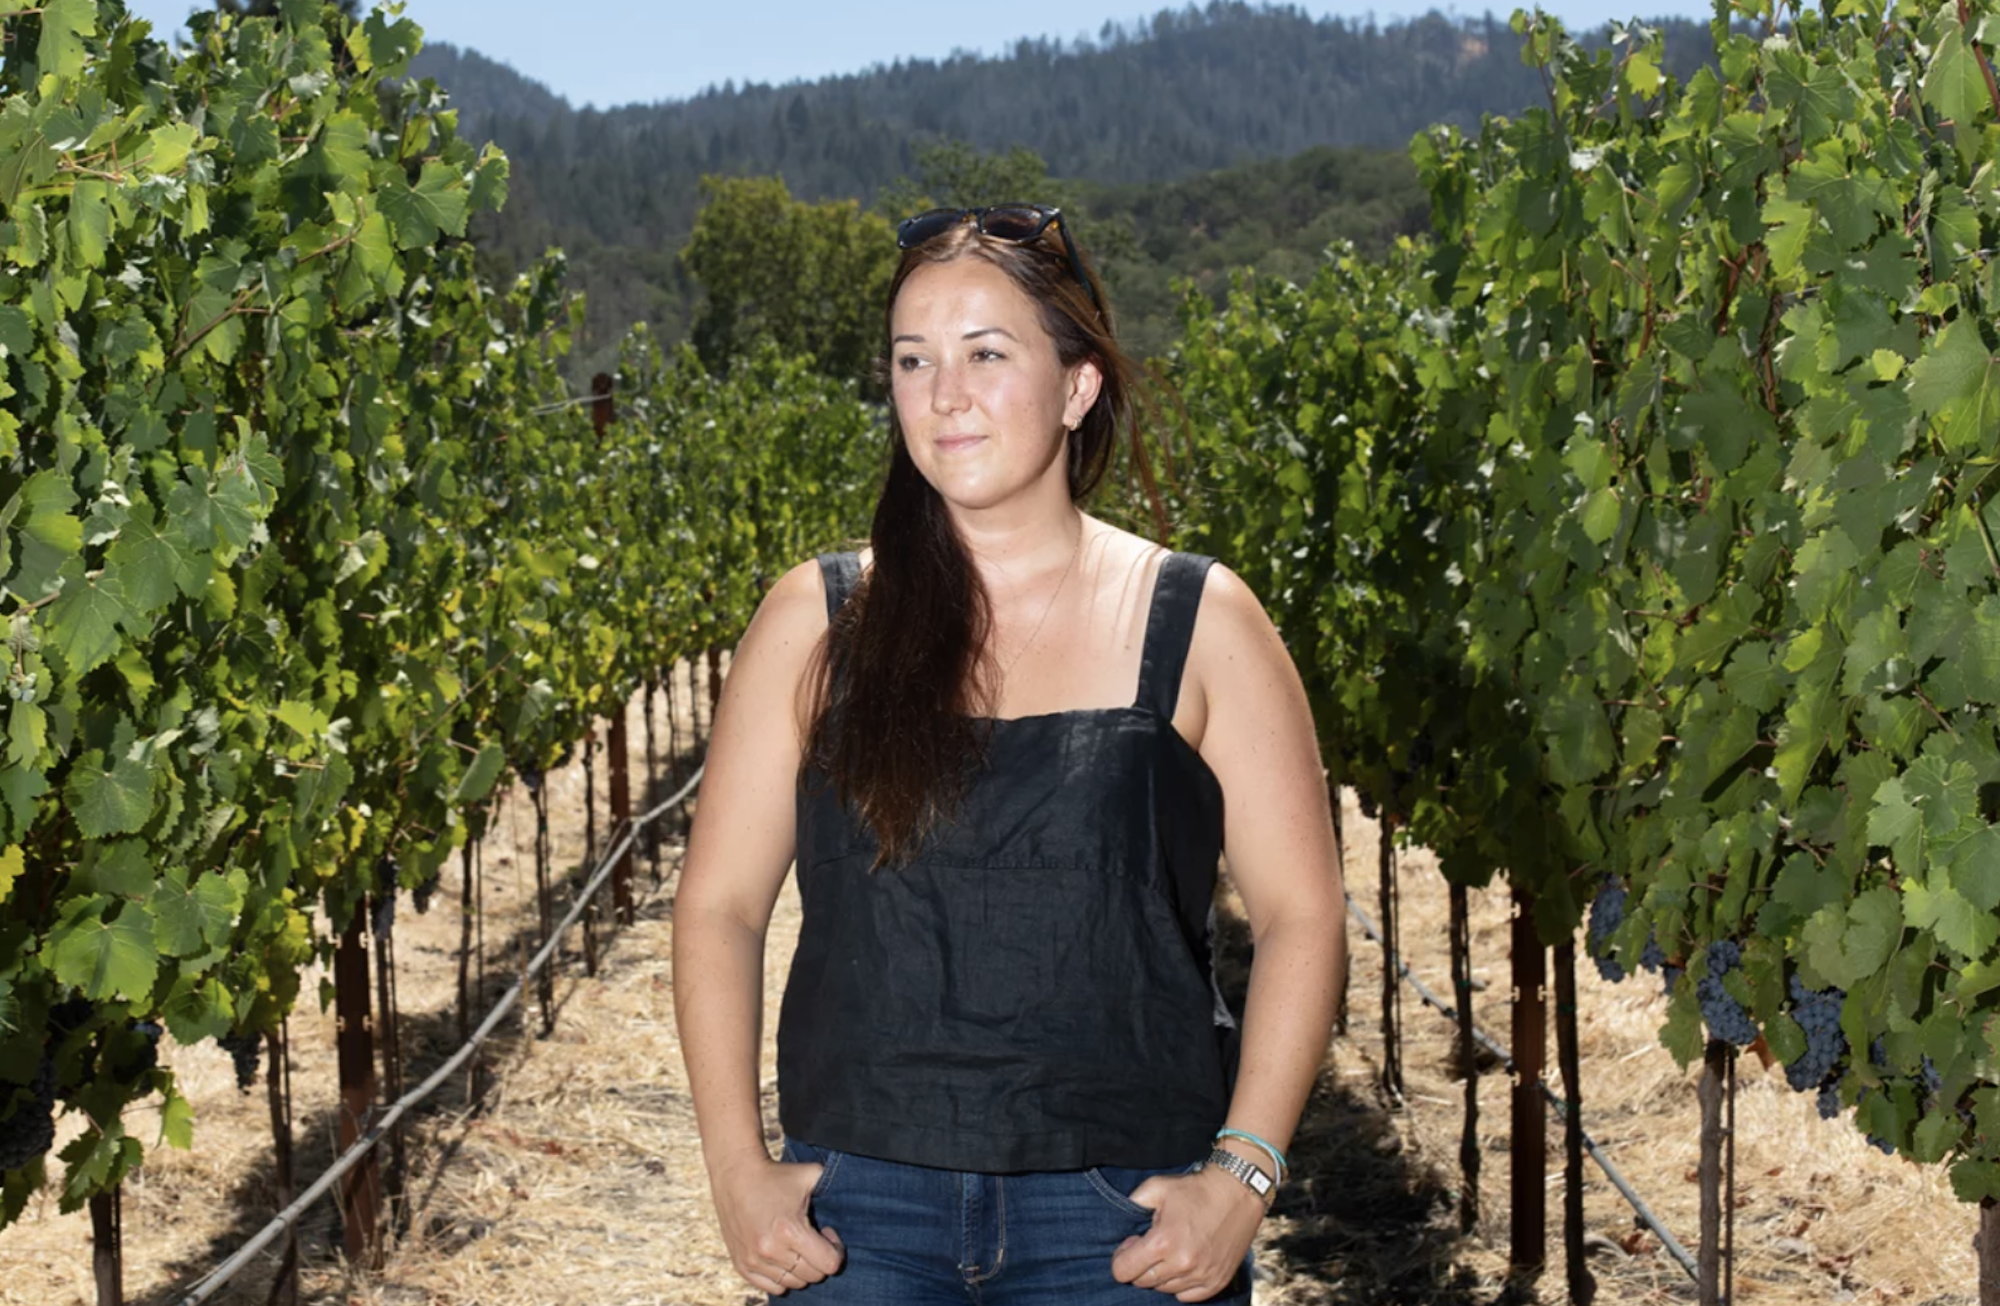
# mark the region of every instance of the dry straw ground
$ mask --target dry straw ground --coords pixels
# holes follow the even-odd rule
[[[673,1024],[668,960],[677,838],[662,846],[664,881],[643,896],[638,925],[603,939],[600,975],[586,979],[576,947],[566,952],[556,1033],[543,1040],[514,1022],[489,1046],[472,1083],[457,1082],[435,1099],[411,1131],[407,1217],[379,1275],[350,1274],[340,1261],[337,1220],[324,1202],[303,1225],[305,1300],[318,1306],[540,1306],[544,1303],[729,1306],[758,1300],[732,1273],[713,1217]],[[1353,928],[1352,1033],[1332,1045],[1295,1149],[1296,1176],[1259,1238],[1257,1301],[1272,1306],[1330,1303],[1486,1303],[1497,1297],[1507,1249],[1507,1079],[1482,1075],[1484,1197],[1478,1229],[1461,1238],[1455,1224],[1461,1084],[1451,1079],[1451,1025],[1408,999],[1405,1103],[1391,1110],[1378,1093],[1381,954]],[[1747,1059],[1739,1099],[1738,1294],[1743,1303],[1906,1302],[1913,1306],[1970,1306],[1974,1299],[1973,1213],[1954,1202],[1943,1174],[1877,1155],[1848,1124],[1819,1122],[1810,1101]],[[226,1056],[212,1047],[165,1049],[198,1112],[194,1152],[155,1151],[125,1196],[127,1300],[162,1306],[262,1225],[273,1209],[265,1094],[238,1095]],[[1656,1043],[1663,1005],[1649,976],[1609,986],[1586,963],[1580,976],[1586,1125],[1684,1244],[1695,1245],[1697,1142],[1693,1082]],[[404,910],[395,935],[411,1082],[455,1049],[456,862],[427,917]],[[47,1195],[0,1238],[0,1304],[55,1306],[92,1301],[88,1216],[62,1215]],[[1586,1195],[1599,1302],[1691,1302],[1693,1287],[1592,1166]],[[532,814],[518,791],[508,796],[486,855],[486,998],[497,995],[533,938]],[[333,1021],[307,1004],[292,1020],[300,1181],[309,1181],[332,1157]],[[1446,894],[1428,857],[1402,858],[1404,945],[1414,970],[1447,993]],[[1481,1025],[1506,1040],[1506,916],[1500,893],[1474,894],[1475,1008]],[[798,925],[797,898],[788,886],[770,934],[764,1075],[769,1135],[776,1139],[770,1030]],[[557,866],[581,862],[583,778],[576,762],[550,778]],[[1347,803],[1349,882],[1372,905],[1376,829]],[[218,1298],[242,1306],[265,1302],[269,1262]],[[1539,1287],[1545,1302],[1567,1296],[1553,1237],[1551,1270]],[[1560,1229],[1560,1154],[1550,1164],[1551,1229]],[[1236,916],[1230,960],[1240,980],[1243,930]],[[643,747],[636,707],[630,737]]]

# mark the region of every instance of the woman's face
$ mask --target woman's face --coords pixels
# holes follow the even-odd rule
[[[918,267],[901,286],[891,313],[891,393],[907,449],[920,472],[949,503],[967,509],[986,508],[1053,481],[1067,499],[1066,430],[1085,416],[1099,391],[1100,372],[1092,361],[1065,368],[1033,302],[1002,270],[976,256]]]

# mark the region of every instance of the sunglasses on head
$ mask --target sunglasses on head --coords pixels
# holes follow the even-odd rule
[[[1058,207],[1029,203],[1010,203],[972,208],[937,208],[903,219],[897,229],[898,248],[909,249],[925,243],[969,220],[975,223],[978,231],[986,236],[1015,243],[1028,243],[1038,240],[1052,223],[1058,228],[1072,272],[1088,294],[1094,307],[1102,310],[1097,293],[1086,274],[1068,226]]]

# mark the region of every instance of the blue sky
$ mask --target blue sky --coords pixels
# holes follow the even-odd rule
[[[942,57],[957,49],[996,54],[1020,37],[1094,35],[1106,21],[1127,22],[1169,6],[1166,0],[1012,0],[1005,5],[923,4],[913,0],[556,0],[408,0],[405,12],[424,28],[427,39],[471,47],[549,86],[576,104],[610,105],[681,98],[723,80],[780,82],[864,69],[900,57]],[[1627,0],[1550,0],[1547,7],[1575,27],[1594,26],[1638,13],[1707,18],[1712,6],[1699,0],[1651,0],[1639,11]],[[1313,14],[1375,15],[1383,23],[1439,7],[1419,0],[1305,0],[1302,7]],[[128,7],[164,32],[179,29],[193,0],[127,0]],[[1466,3],[1455,12],[1479,15],[1486,7]],[[1493,8],[1504,19],[1514,2]]]

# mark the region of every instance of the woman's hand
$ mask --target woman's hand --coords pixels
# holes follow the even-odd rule
[[[1190,1175],[1157,1176],[1146,1179],[1130,1196],[1131,1200],[1156,1212],[1149,1232],[1126,1239],[1113,1255],[1112,1272],[1117,1280],[1175,1296],[1180,1302],[1204,1302],[1226,1288],[1236,1276],[1264,1214],[1263,1199],[1235,1178],[1220,1170],[1206,1169]]]
[[[713,1174],[712,1185],[724,1237],[737,1271],[758,1290],[776,1296],[821,1280],[838,1271],[844,1261],[844,1246],[833,1228],[815,1229],[808,1216],[809,1197],[824,1168],[820,1163],[780,1163],[758,1155]]]

